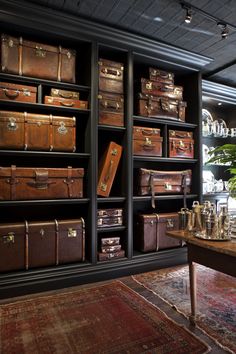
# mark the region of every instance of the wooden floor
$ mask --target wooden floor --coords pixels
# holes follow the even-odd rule
[[[208,353],[217,354],[230,353],[223,349],[216,344],[212,339],[197,328],[190,324],[190,322],[186,318],[165,302],[156,295],[139,284],[133,280],[131,276],[119,278],[118,279],[143,297],[166,313],[166,315],[172,319],[176,322],[184,326],[191,332],[205,342],[212,348]],[[25,296],[11,298],[0,300],[0,304],[8,303],[31,298],[57,293],[64,292],[69,292],[73,289],[77,289],[87,287],[87,288],[96,286],[98,284],[102,284],[110,281],[106,281],[104,282],[92,283],[74,287],[47,292],[34,294]]]

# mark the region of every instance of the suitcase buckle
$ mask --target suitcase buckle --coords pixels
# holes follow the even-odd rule
[[[105,192],[107,188],[107,184],[103,183],[102,182],[100,187],[103,192]]]
[[[38,46],[36,46],[35,49],[35,55],[38,57],[45,58],[46,56],[46,50],[43,50],[43,48]]]
[[[8,130],[13,131],[15,131],[18,127],[16,123],[16,119],[12,117],[8,119],[10,120],[9,121],[7,125]]]
[[[164,185],[165,190],[172,190],[172,185],[168,182],[167,181]]]
[[[8,235],[2,237],[3,239],[3,243],[5,244],[14,243],[14,235],[16,235],[12,232],[9,232]]]
[[[169,229],[174,227],[174,223],[172,219],[167,219],[167,223],[166,228],[168,228]]]
[[[65,123],[64,122],[60,122],[60,125],[58,129],[59,134],[65,135],[65,133],[66,135],[68,131],[66,127],[65,128]]]
[[[72,237],[77,237],[77,231],[75,229],[69,228],[68,227],[68,231],[67,236],[71,238]]]

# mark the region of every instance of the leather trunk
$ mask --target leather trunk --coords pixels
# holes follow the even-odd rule
[[[77,219],[30,222],[5,224],[0,224],[0,272],[35,268],[67,263],[85,261],[85,240],[84,221],[81,217]]]
[[[154,128],[142,127],[138,126],[134,126],[133,129],[133,153],[134,155],[155,156],[162,156],[162,143],[163,139],[160,135],[160,129]]]
[[[58,97],[49,96],[45,96],[44,99],[44,103],[49,105],[66,107],[73,108],[84,109],[88,109],[88,101],[85,101],[73,98],[73,99]]]
[[[105,253],[101,252],[98,252],[98,260],[101,261],[107,261],[115,259],[117,259],[125,257],[125,251],[123,250],[119,250],[121,251],[113,252],[109,252]]]
[[[141,168],[139,169],[138,184],[138,195],[152,195],[152,207],[155,208],[155,194],[184,194],[184,204],[186,204],[186,194],[190,192],[190,189],[192,177],[192,170],[172,171],[164,171],[152,170]]]
[[[104,237],[106,238],[101,238],[101,246],[110,246],[119,245],[120,243],[120,237]]]
[[[7,111],[0,111],[0,148],[6,149],[52,151],[66,151],[71,152],[75,151],[76,147],[75,127],[76,123],[75,117],[67,117],[48,115]]]
[[[105,59],[99,59],[99,90],[111,93],[123,94],[123,74],[124,68],[123,64],[118,62],[112,61]]]
[[[122,209],[110,208],[108,209],[98,209],[97,214],[97,226],[98,228],[102,227],[106,227],[121,226],[123,223],[123,211]]]
[[[177,119],[175,120],[185,121],[185,111],[187,106],[186,102],[173,99],[170,99],[166,97],[157,97],[145,94],[140,93],[138,97],[137,107],[137,111],[139,115],[144,116],[158,118]]]
[[[33,77],[51,80],[66,82],[75,83],[75,71],[76,53],[74,50],[62,48],[61,46],[56,47],[56,46],[49,45],[23,39],[22,37],[13,37],[6,34],[1,34],[1,72],[7,73]]]
[[[166,84],[161,82],[153,81],[143,78],[141,78],[141,93],[151,95],[163,97],[166,97],[177,100],[183,100],[183,88],[182,86],[178,86],[171,84]]]
[[[58,97],[70,99],[79,99],[80,97],[80,93],[76,91],[62,90],[64,89],[51,88],[50,93],[51,96],[54,97]]]
[[[155,81],[167,84],[174,84],[174,73],[168,72],[155,68],[150,67],[149,70],[149,78],[151,81]]]
[[[158,214],[154,213],[152,214],[139,214],[138,217],[136,228],[135,242],[137,249],[143,252],[148,252],[182,246],[182,241],[170,237],[166,235],[166,231],[173,231],[179,229],[179,224],[178,213],[160,213]]]
[[[122,146],[119,145],[114,142],[110,142],[106,150],[101,158],[99,162],[98,173],[98,177],[97,194],[101,196],[108,197],[110,193],[116,173],[118,167],[122,152]]]
[[[99,124],[102,124],[116,126],[124,126],[124,100],[123,95],[117,94],[111,94],[103,92],[100,92],[98,96],[99,102]]]
[[[169,130],[169,157],[191,158],[194,158],[194,145],[193,134],[192,132],[182,131]]]
[[[4,100],[20,102],[25,102],[36,103],[37,99],[36,94],[37,96],[37,88],[33,86],[24,85],[12,83],[4,82],[0,82],[0,100]]]
[[[43,199],[52,199],[75,198],[83,198],[83,184],[84,168],[56,168],[18,167],[14,166],[8,167],[0,167],[0,200],[20,200]]]

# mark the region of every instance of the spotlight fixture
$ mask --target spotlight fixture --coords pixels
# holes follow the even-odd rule
[[[187,23],[187,24],[191,23],[192,19],[192,13],[191,9],[187,8],[186,9],[185,23]]]
[[[229,34],[229,30],[228,26],[224,23],[219,22],[219,23],[216,24],[221,28],[221,35],[222,39],[226,39],[227,38]]]

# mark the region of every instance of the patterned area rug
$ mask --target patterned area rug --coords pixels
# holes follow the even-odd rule
[[[212,338],[223,348],[233,353],[236,353],[236,279],[232,277],[200,265],[196,265],[197,275],[197,326]],[[164,270],[149,272],[133,276],[134,280],[156,294],[184,315],[188,317],[190,313],[189,273],[187,265],[175,268],[168,268]]]
[[[194,354],[205,353],[209,350],[207,346],[185,328],[178,325],[157,308],[125,285],[118,281],[114,281],[95,287],[84,288],[71,292],[62,293],[54,295],[37,297],[8,304],[0,305],[0,334],[0,353],[9,354],[23,354],[27,353],[34,354],[68,354],[81,353],[85,354],[140,353],[153,354],[157,353]]]

